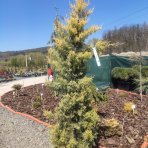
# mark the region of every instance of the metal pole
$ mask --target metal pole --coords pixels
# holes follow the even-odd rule
[[[140,92],[141,102],[143,100],[142,91],[142,73],[141,75],[142,67],[142,59],[141,48],[140,50]]]
[[[26,69],[28,67],[27,58],[27,54],[26,57]]]

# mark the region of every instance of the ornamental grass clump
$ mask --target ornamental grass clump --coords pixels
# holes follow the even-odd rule
[[[38,109],[36,108],[41,107],[42,103],[41,97],[39,96],[35,96],[35,97],[32,103],[32,107],[35,109]]]
[[[16,95],[19,97],[19,93],[22,87],[22,85],[20,84],[16,84],[11,87],[14,89]]]
[[[136,105],[132,102],[128,102],[124,104],[124,108],[125,112],[129,113],[133,111],[134,108],[132,108]]]
[[[99,118],[97,113],[93,106],[98,94],[96,91],[96,86],[92,82],[92,78],[86,76],[87,67],[86,62],[92,57],[92,53],[89,46],[84,43],[88,36],[100,29],[100,27],[96,26],[86,27],[88,21],[87,17],[94,11],[92,10],[88,10],[87,8],[89,4],[83,0],[75,0],[75,3],[70,5],[71,9],[70,17],[64,21],[67,21],[63,24],[57,16],[55,21],[54,32],[52,38],[53,45],[49,51],[49,60],[56,73],[56,77],[54,81],[49,86],[61,100],[58,106],[55,111],[54,115],[54,119],[56,123],[52,131],[52,140],[54,147],[59,148],[89,148],[95,145],[95,140],[97,137],[97,131]]]

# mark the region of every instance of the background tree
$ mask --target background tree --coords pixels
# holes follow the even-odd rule
[[[29,69],[41,69],[45,68],[45,67],[47,64],[47,59],[46,55],[39,52],[35,52],[37,53],[32,53],[28,54],[28,58],[29,56],[30,60],[28,60],[28,65]]]
[[[120,46],[110,48],[114,50],[113,51],[118,53],[130,51],[137,52],[139,52],[139,50],[144,51],[148,51],[148,24],[144,23],[145,24],[139,24],[127,26],[124,26],[118,29],[116,28],[112,30],[106,32],[103,36],[103,40],[112,41],[110,42],[114,43],[118,42],[125,43]]]
[[[100,56],[102,54],[110,53],[111,51],[110,52],[108,51],[112,49],[110,48],[115,48],[121,46],[123,43],[116,42],[112,43],[111,41],[96,39],[98,38],[94,38],[88,42],[88,44],[92,47],[90,48],[96,47],[97,50]]]
[[[39,52],[36,52],[32,53],[28,53],[27,56],[27,61],[28,65],[27,63],[28,69],[26,70],[37,70],[41,69],[42,70],[46,68],[47,62],[47,56],[44,54]],[[9,63],[9,67],[14,67],[15,69],[15,73],[17,68],[19,70],[26,69],[26,56],[24,55],[16,55],[18,56],[14,56],[7,62]]]
[[[58,18],[54,29],[56,36],[53,36],[53,47],[49,51],[49,60],[56,72],[56,78],[54,82],[50,86],[58,95],[61,99],[60,103],[56,110],[55,115],[56,124],[53,131],[52,137],[54,146],[59,148],[60,147],[64,147],[87,148],[92,146],[97,135],[97,128],[99,119],[95,109],[91,106],[97,97],[96,88],[92,82],[92,78],[87,77],[85,76],[87,68],[85,63],[91,58],[92,54],[85,42],[88,36],[100,29],[100,27],[96,26],[92,26],[86,29],[86,25],[88,21],[88,17],[94,10],[88,10],[87,8],[89,4],[83,0],[75,0],[75,4],[71,4],[71,9],[70,18],[66,19],[64,25]]]
[[[10,62],[10,66],[15,68],[15,71],[16,73],[16,69],[19,65],[19,63],[16,57],[12,57],[14,58],[11,58]]]

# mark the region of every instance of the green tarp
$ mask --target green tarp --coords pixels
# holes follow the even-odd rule
[[[111,55],[108,56],[100,57],[100,61],[101,65],[100,67],[97,66],[95,58],[92,58],[88,63],[88,67],[87,76],[91,76],[93,77],[93,81],[95,85],[99,88],[108,87],[106,86],[111,86],[112,84],[111,72],[114,67],[131,67],[136,64],[127,57]],[[144,61],[144,65],[148,65],[148,57],[143,57],[145,62]]]

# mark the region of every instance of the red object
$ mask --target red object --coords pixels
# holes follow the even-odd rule
[[[53,77],[53,72],[52,68],[49,68],[48,70],[48,74],[49,76],[52,75]]]
[[[148,142],[144,142],[141,147],[142,148],[148,148]]]

